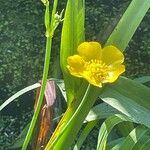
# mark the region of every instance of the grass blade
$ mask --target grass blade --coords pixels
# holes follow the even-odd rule
[[[150,76],[142,76],[144,77],[135,78],[134,80],[144,84],[145,83],[150,82]]]
[[[132,149],[134,146],[138,141],[149,129],[141,125],[137,127],[130,132],[130,133],[123,142],[120,146],[119,150],[132,150]]]
[[[41,86],[40,83],[36,83],[34,84],[29,86],[19,91],[13,95],[3,103],[0,107],[0,111],[3,109],[14,100],[25,93],[29,91],[37,88]]]
[[[131,4],[129,6],[123,15],[118,24],[115,28],[114,30],[107,41],[106,45],[114,45],[118,47],[119,49],[124,50],[128,44],[136,30],[143,18],[148,10],[150,6],[150,1],[148,0],[132,0]]]
[[[120,112],[106,103],[102,103],[100,104],[99,104],[93,107],[88,114],[85,120],[85,122],[88,121],[88,122],[96,120],[103,119],[115,114],[119,113]]]
[[[81,147],[83,143],[91,131],[97,123],[97,121],[90,121],[92,122],[88,122],[86,126],[83,130],[81,134],[78,139],[77,143],[75,145],[73,150],[80,150]]]
[[[97,150],[103,150],[103,147],[105,150],[107,139],[107,138],[109,134],[115,125],[119,124],[120,122],[127,121],[131,121],[129,118],[124,115],[119,114],[115,114],[117,115],[114,115],[106,119],[102,125],[100,129],[98,139]]]

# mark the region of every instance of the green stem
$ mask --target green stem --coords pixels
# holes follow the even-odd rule
[[[49,71],[50,57],[51,51],[52,39],[51,37],[47,37],[46,49],[45,60],[43,75],[41,88],[40,93],[37,104],[37,106],[34,113],[29,129],[27,134],[23,145],[22,150],[26,150],[29,142],[31,138],[33,131],[37,121],[38,115],[39,115],[43,100],[45,88],[46,87],[48,72]]]
[[[52,43],[52,39],[54,32],[54,31],[56,28],[54,23],[55,21],[55,17],[58,1],[59,0],[54,0],[54,3],[52,13],[52,18],[50,23],[50,17],[49,12],[50,14],[49,7],[49,1],[47,0],[48,1],[43,1],[45,2],[44,5],[46,6],[45,17],[45,22],[47,38],[46,47],[45,61],[43,73],[42,82],[41,88],[38,100],[36,109],[35,110],[34,115],[33,115],[31,123],[27,134],[23,145],[22,150],[26,150],[29,142],[33,133],[33,131],[34,129],[39,115],[43,101],[45,88],[46,86],[48,74],[50,62],[51,51]]]

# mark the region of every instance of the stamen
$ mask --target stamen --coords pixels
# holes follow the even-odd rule
[[[108,66],[100,60],[92,60],[90,61],[85,64],[87,66],[85,67],[87,72],[88,72],[89,76],[92,80],[94,80],[98,83],[100,83],[107,78],[108,74]]]

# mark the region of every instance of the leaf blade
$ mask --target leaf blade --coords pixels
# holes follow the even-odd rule
[[[122,50],[124,50],[128,44],[136,30],[143,18],[148,10],[150,6],[150,1],[148,0],[140,1],[142,0],[132,0],[131,4],[129,6],[125,12],[117,25],[112,33],[108,39],[106,43],[106,45],[114,45],[121,49]]]

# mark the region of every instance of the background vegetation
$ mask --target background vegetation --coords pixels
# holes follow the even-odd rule
[[[0,7],[1,22],[0,27],[0,34],[1,32],[0,41],[0,85],[0,104],[16,92],[21,89],[36,82],[41,79],[43,67],[45,47],[45,31],[43,23],[43,6],[40,1],[30,0],[13,0],[15,1],[8,0],[6,1],[2,0]],[[113,0],[109,1],[103,0],[86,0],[86,39],[91,40],[95,40],[100,41],[104,43],[108,36],[128,5],[131,0]],[[19,99],[14,102],[1,112],[0,121],[0,148],[4,149],[5,146],[11,144],[30,120],[32,115],[33,104],[34,96],[34,92],[30,92],[23,96]],[[129,77],[135,78],[141,76],[150,74],[150,32],[150,16],[149,12],[148,12],[130,43],[127,49],[126,54],[126,64],[127,68],[126,75]],[[59,56],[59,44],[61,24],[54,37],[52,61],[53,65],[57,65],[56,61]],[[61,74],[58,74],[55,69],[51,68],[51,76],[61,78]],[[94,139],[91,140],[93,141],[90,146],[90,144],[86,145],[85,149],[94,149]],[[61,10],[64,8],[65,2],[60,1],[60,5],[59,9]],[[89,142],[95,135],[96,137],[96,131],[88,138]]]

